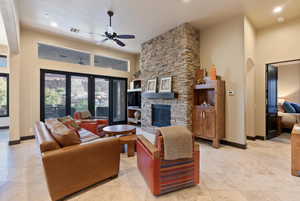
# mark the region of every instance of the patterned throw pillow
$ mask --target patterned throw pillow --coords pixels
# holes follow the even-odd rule
[[[292,106],[290,102],[286,101],[283,103],[283,107],[286,113],[296,113],[296,111],[294,107]]]
[[[71,116],[68,116],[60,118],[57,119],[69,128],[74,129],[76,131],[80,130],[81,128],[75,121]]]
[[[91,118],[91,113],[88,111],[84,111],[80,113],[80,118],[83,119],[87,119]]]
[[[300,104],[294,103],[290,103],[296,111],[296,113],[300,113]]]

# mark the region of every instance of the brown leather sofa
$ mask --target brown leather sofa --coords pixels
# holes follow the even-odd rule
[[[60,146],[51,135],[43,122],[37,122],[35,128],[37,137],[41,152],[44,169],[50,195],[53,200],[58,200],[64,198],[64,197],[105,179],[117,176],[119,171],[120,155],[120,146],[118,138],[100,138],[79,144],[61,148]]]

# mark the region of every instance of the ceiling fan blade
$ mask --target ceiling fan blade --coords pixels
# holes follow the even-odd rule
[[[134,39],[135,37],[135,35],[117,35],[116,38],[125,39]]]
[[[107,41],[109,39],[107,38],[106,38],[102,40],[95,43],[99,45]]]
[[[117,39],[113,39],[113,41],[115,41],[119,46],[124,47],[125,45],[123,42]]]

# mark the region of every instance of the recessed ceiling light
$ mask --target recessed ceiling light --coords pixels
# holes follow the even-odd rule
[[[279,6],[277,8],[276,6],[273,10],[273,13],[281,13],[283,9],[283,7]]]
[[[192,1],[191,0],[180,0],[184,3],[188,3]]]
[[[49,18],[49,14],[47,13],[44,14],[45,18]]]
[[[53,27],[57,27],[59,25],[55,22],[51,22],[50,25]]]
[[[279,23],[283,23],[285,20],[285,18],[283,17],[278,17],[277,20]]]

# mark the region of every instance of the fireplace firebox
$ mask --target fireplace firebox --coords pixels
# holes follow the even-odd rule
[[[171,124],[171,106],[169,105],[156,104],[152,104],[152,126],[161,127],[170,126]]]

